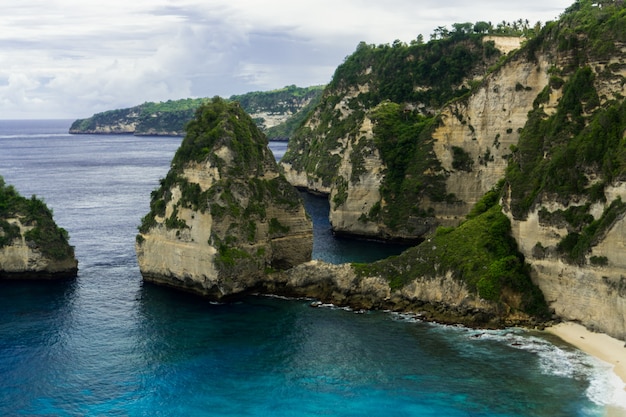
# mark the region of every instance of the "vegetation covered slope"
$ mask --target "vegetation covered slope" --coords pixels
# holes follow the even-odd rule
[[[89,118],[75,120],[70,128],[70,133],[102,133],[106,134],[129,133],[140,135],[179,135],[183,132],[185,124],[192,118],[196,109],[208,99],[193,99],[171,100],[158,103],[148,102],[129,108],[112,110],[96,114]]]
[[[171,100],[157,103],[149,102],[129,108],[112,110],[96,114],[89,118],[76,120],[70,127],[70,133],[101,133],[105,134],[128,133],[139,135],[171,135],[182,136],[184,132],[184,127],[193,117],[197,109],[209,100],[209,98],[189,99]],[[253,117],[258,127],[262,129],[271,139],[284,140],[290,136],[297,125],[315,103],[321,94],[323,87],[318,86],[302,88],[292,85],[280,89],[264,92],[253,92],[241,95],[232,95],[228,101],[238,101],[247,113]]]
[[[504,215],[498,202],[500,198],[503,183],[490,192],[477,204],[464,222],[458,227],[440,227],[435,234],[419,245],[406,251],[400,255],[370,264],[358,264],[352,265],[360,276],[381,276],[387,279],[392,289],[400,289],[419,277],[434,280],[449,274],[481,298],[498,305],[501,317],[514,316],[519,313],[542,320],[549,318],[549,311],[542,293],[530,278],[530,269],[511,234],[511,225],[509,219]]]
[[[291,85],[280,89],[263,92],[252,92],[241,95],[232,95],[229,100],[239,102],[246,112],[251,115],[260,129],[265,132],[270,140],[287,140],[292,136],[294,131],[302,122],[307,115],[319,102],[324,86],[299,87]]]
[[[296,205],[301,201],[291,186],[278,176],[269,182],[261,179],[274,162],[268,153],[267,140],[238,103],[230,103],[220,98],[216,97],[198,109],[195,117],[186,127],[187,132],[171,163],[171,168],[166,177],[162,180],[159,188],[152,193],[151,211],[143,220],[140,231],[147,232],[151,226],[156,225],[156,218],[165,215],[166,206],[172,199],[172,187],[179,187],[181,191],[179,206],[203,212],[209,210],[215,216],[238,213],[239,209],[234,207],[233,184],[234,179],[250,179],[251,186],[257,186],[260,197],[264,197],[266,192],[275,191],[278,198],[281,192],[292,193],[285,197],[285,202],[292,200],[289,204]],[[219,187],[202,190],[199,184],[191,182],[184,176],[185,167],[191,162],[206,163],[219,169]],[[247,207],[248,213],[239,213],[243,215],[259,214],[265,220],[264,215],[263,198],[259,198]],[[178,225],[185,227],[177,217],[176,209],[167,220],[165,225]],[[228,162],[215,151],[223,147],[229,149]],[[257,228],[252,217],[245,222],[245,227]],[[220,199],[221,204],[207,205],[216,198]]]
[[[34,243],[42,253],[55,259],[61,259],[74,256],[73,247],[68,244],[69,237],[67,231],[57,226],[54,222],[52,212],[43,201],[33,196],[29,199],[21,196],[14,187],[5,183],[4,179],[0,176],[0,232],[0,248],[11,244],[14,239],[21,237],[20,230],[16,224],[7,222],[7,219],[14,219],[19,218],[22,225],[31,228],[24,235],[25,239]]]

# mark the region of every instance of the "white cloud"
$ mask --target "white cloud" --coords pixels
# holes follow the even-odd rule
[[[555,19],[571,2],[562,0],[550,2],[533,0],[462,2],[457,0],[444,3],[428,0],[418,2],[406,0],[343,2],[333,0],[300,1],[268,0],[262,2],[247,0],[113,0],[102,2],[79,0],[21,0],[3,6],[0,32],[0,118],[88,117],[95,112],[152,101],[198,96],[228,95],[281,87],[290,83],[303,86],[327,83],[341,61],[354,51],[359,41],[370,43],[390,43],[397,39],[408,42],[422,33],[427,40],[434,27],[460,22],[484,20],[496,22],[524,18],[532,22]]]

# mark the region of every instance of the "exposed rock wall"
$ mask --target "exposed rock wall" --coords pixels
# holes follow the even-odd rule
[[[465,100],[456,100],[440,112],[441,123],[432,134],[434,154],[447,174],[445,184],[448,193],[455,195],[457,200],[453,203],[432,201],[426,198],[422,200],[420,208],[424,210],[434,209],[434,219],[416,219],[410,230],[404,228],[393,230],[381,222],[363,221],[377,202],[383,202],[380,191],[383,184],[386,168],[373,141],[373,126],[371,120],[366,117],[353,139],[348,139],[340,151],[341,159],[334,184],[328,190],[309,180],[304,172],[294,172],[288,164],[284,164],[289,180],[301,187],[312,188],[317,191],[330,191],[331,212],[330,217],[334,232],[393,240],[414,240],[434,231],[438,225],[457,225],[464,217],[475,203],[503,177],[511,154],[510,147],[518,143],[520,131],[525,124],[534,99],[548,84],[550,63],[545,57],[541,57],[534,63],[520,57],[512,61],[487,77],[478,89]],[[471,157],[471,170],[454,169],[454,148],[460,148]],[[363,159],[356,174],[354,161],[357,157]],[[332,204],[339,199],[341,204]]]
[[[484,42],[494,42],[496,48],[503,52],[503,53],[507,54],[515,50],[520,48],[522,42],[522,38],[515,36],[485,36],[483,39]]]
[[[339,234],[366,236],[381,236],[386,233],[382,229],[383,225],[373,222],[365,222],[361,220],[363,216],[368,214],[381,199],[380,189],[384,175],[384,165],[381,159],[380,154],[373,141],[372,121],[366,116],[354,140],[348,141],[338,169],[337,181],[341,181],[341,187],[336,182],[330,194],[330,211],[329,216],[333,231]],[[352,159],[357,155],[362,159],[358,165],[354,164]],[[359,148],[358,152],[353,151],[355,147]]]
[[[299,134],[290,144],[288,152],[282,163],[287,179],[296,186],[317,193],[330,195],[330,220],[335,233],[390,240],[417,241],[440,225],[455,225],[467,214],[472,205],[504,175],[510,145],[516,142],[534,98],[547,85],[549,64],[543,57],[537,62],[531,62],[520,56],[489,75],[469,98],[456,101],[440,110],[424,102],[402,103],[405,112],[427,115],[439,114],[439,125],[432,134],[432,151],[426,150],[427,144],[414,158],[432,157],[441,166],[411,173],[417,185],[406,188],[408,194],[414,193],[411,214],[391,221],[383,215],[374,215],[397,203],[384,197],[382,192],[389,169],[374,139],[375,124],[372,113],[377,105],[369,97],[377,97],[379,85],[390,81],[376,79],[375,75],[385,63],[361,64],[353,80],[345,84],[337,82],[338,90],[327,89],[322,103],[302,127]],[[449,85],[450,90],[460,89],[462,85],[478,82],[487,66],[495,62],[494,57],[484,58],[472,68],[468,68],[461,85]],[[461,170],[453,168],[453,151],[461,147],[471,158],[472,170]],[[492,41],[505,53],[519,48],[520,38],[489,38],[482,41]],[[445,177],[445,188],[436,199],[425,195],[431,177]],[[412,62],[420,60],[409,53],[397,71],[416,72]],[[426,93],[434,87],[415,79],[414,91]],[[455,47],[471,55],[477,46],[461,42]],[[425,141],[417,136],[412,141]],[[420,164],[411,160],[408,164]]]
[[[442,122],[433,135],[435,152],[443,167],[449,174],[446,181],[447,190],[455,195],[461,202],[452,205],[444,204],[434,205],[438,223],[450,225],[456,223],[465,216],[474,204],[503,177],[511,152],[510,147],[518,143],[520,131],[527,121],[527,114],[532,109],[534,98],[548,85],[550,62],[543,56],[532,62],[520,57],[510,61],[497,71],[489,75],[477,90],[465,100],[456,101],[442,110],[441,114]],[[453,147],[460,148],[472,157],[471,170],[454,169],[453,165],[454,157]]]
[[[555,247],[568,234],[568,230],[564,225],[552,224],[540,221],[539,210],[544,209],[549,211],[564,210],[569,207],[555,201],[545,200],[523,220],[516,220],[511,216],[514,237],[518,241],[520,250],[526,257],[532,268],[533,279],[543,292],[547,301],[557,315],[565,319],[580,322],[590,329],[603,332],[622,340],[626,340],[626,257],[626,217],[620,217],[586,256],[583,264],[574,264],[565,261]],[[605,207],[617,198],[626,201],[626,184],[620,183],[606,189],[607,203],[598,205],[592,210],[598,218]],[[589,260],[593,257],[605,257],[606,264],[594,265]],[[586,201],[577,201],[574,205],[584,205]]]

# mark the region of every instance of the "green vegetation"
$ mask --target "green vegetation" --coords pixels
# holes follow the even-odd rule
[[[265,132],[269,140],[287,140],[293,136],[296,129],[300,127],[309,115],[320,102],[322,90],[319,90],[314,97],[311,98],[310,102],[291,116],[284,122],[272,127],[266,129]]]
[[[473,164],[473,160],[470,154],[466,152],[463,148],[456,146],[452,146],[452,151],[453,159],[452,166],[454,169],[468,172],[472,171]],[[489,159],[487,155],[487,160]]]
[[[259,91],[251,92],[241,95],[234,95],[229,98],[229,101],[238,101],[248,114],[266,111],[277,113],[290,113],[294,114],[298,112],[302,106],[302,103],[310,100],[314,100],[321,95],[325,86],[314,86],[302,88],[294,85],[290,85],[280,89],[272,90],[263,92]]]
[[[244,251],[240,249],[223,244],[219,246],[218,251],[215,261],[218,266],[227,267],[234,267],[238,261],[252,258],[251,255]]]
[[[258,129],[252,120],[236,102],[228,102],[217,96],[196,111],[195,118],[188,123],[185,137],[172,162],[173,168],[180,168],[189,161],[195,161],[199,162],[207,160],[218,166],[223,165],[225,161],[220,161],[218,156],[211,151],[227,144],[233,155],[233,161],[229,165],[231,170],[238,170],[246,166],[256,172],[261,172],[263,160],[262,156],[267,146],[267,140]]]
[[[372,107],[385,99],[397,103],[421,103],[430,108],[440,107],[453,98],[462,96],[470,90],[464,85],[470,74],[480,68],[482,73],[499,58],[500,53],[491,42],[483,42],[483,35],[456,31],[453,35],[431,41],[425,44],[417,44],[407,45],[398,41],[391,45],[369,45],[363,42],[358,45],[356,51],[351,55],[338,67],[328,88],[331,91],[340,91],[359,84],[370,84],[370,91],[359,96],[360,101]]]
[[[431,40],[453,38],[473,33],[476,34],[523,37],[528,39],[532,38],[538,34],[542,27],[541,22],[537,22],[531,26],[530,22],[526,19],[519,19],[515,21],[509,22],[503,20],[494,26],[491,22],[480,21],[475,23],[468,22],[462,23],[454,23],[451,31],[445,26],[438,26],[430,36]],[[413,43],[420,44],[419,40]]]
[[[451,273],[454,278],[464,282],[470,290],[487,300],[504,303],[527,313],[538,316],[546,316],[548,312],[546,303],[541,292],[531,281],[528,267],[522,255],[518,252],[516,242],[510,234],[510,222],[495,202],[502,192],[495,188],[478,203],[466,221],[457,228],[439,228],[436,234],[419,245],[404,252],[403,254],[370,264],[353,264],[355,271],[362,276],[378,275],[388,279],[392,288],[397,289],[407,284],[417,277],[428,277],[433,278]],[[521,300],[518,306],[508,298],[511,292],[521,294]]]
[[[626,179],[626,104],[619,92],[614,96],[600,95],[595,87],[602,83],[624,83],[621,65],[607,65],[603,70],[598,67],[592,69],[587,64],[590,60],[607,61],[616,53],[615,46],[626,42],[626,9],[622,3],[579,0],[566,10],[557,24],[549,24],[536,39],[542,41],[545,49],[555,44],[557,50],[568,57],[564,68],[550,68],[551,79],[548,86],[538,95],[507,168],[506,179],[510,186],[511,210],[514,216],[521,219],[545,197],[555,199],[565,204],[571,201],[586,201],[583,205],[570,207],[564,211],[549,212],[544,208],[539,211],[540,222],[567,228],[569,232],[558,244],[557,249],[566,261],[577,264],[584,264],[591,248],[626,210],[626,205],[619,200],[612,201],[600,218],[596,219],[590,214],[591,202],[606,202],[605,187],[609,184]],[[543,109],[552,90],[559,90],[562,94],[555,112],[548,113]],[[605,265],[608,259],[593,256],[589,261],[595,265]]]
[[[54,221],[52,211],[40,200],[33,196],[29,199],[21,196],[14,187],[5,183],[4,179],[0,176],[0,248],[10,244],[15,239],[20,237],[20,230],[17,225],[9,223],[7,219],[18,217],[23,225],[32,228],[25,233],[26,241],[34,243],[45,256],[55,259],[74,258],[74,248],[68,244],[69,237],[67,231],[57,226]]]
[[[608,264],[608,258],[604,256],[599,256],[601,257],[596,256],[592,256],[590,259],[590,263],[595,266],[607,266]]]
[[[5,220],[0,220],[0,248],[12,244],[13,240],[20,237],[20,230],[19,226],[10,223]]]
[[[416,112],[403,110],[401,105],[391,102],[383,102],[370,113],[374,124],[374,141],[381,153],[382,159],[387,169],[380,192],[388,204],[378,213],[383,222],[393,230],[406,225],[404,220],[412,216],[422,217],[427,214],[420,210],[419,203],[424,196],[434,201],[443,201],[446,197],[445,176],[432,148],[432,132],[436,126],[436,118],[422,116]]]
[[[596,172],[607,183],[624,177],[626,173],[626,143],[622,133],[626,128],[626,102],[608,102],[604,108],[600,108],[597,94],[594,87],[594,77],[589,67],[582,67],[577,70],[563,86],[563,97],[560,101],[555,114],[547,116],[540,105],[529,114],[528,121],[520,136],[520,140],[507,171],[507,180],[511,183],[513,201],[512,210],[517,218],[524,216],[542,193],[554,194],[561,198],[569,198],[576,195],[589,195],[596,199],[604,199],[603,194],[597,184],[589,181],[587,173]]]
[[[571,232],[562,239],[557,246],[557,250],[564,255],[567,261],[581,265],[585,263],[586,256],[589,252],[592,246],[598,242],[601,237],[612,227],[615,221],[626,213],[626,203],[623,203],[619,197],[611,203],[605,210],[599,219],[591,221],[583,226],[578,228]],[[599,264],[597,256],[592,263]]]
[[[236,102],[228,102],[216,96],[212,101],[205,104],[197,110],[195,119],[187,124],[187,134],[183,140],[172,161],[171,168],[165,178],[160,181],[160,187],[151,194],[150,212],[143,219],[138,231],[145,233],[156,224],[156,217],[163,217],[168,203],[171,199],[171,190],[177,186],[181,191],[181,198],[179,204],[183,207],[203,212],[209,208],[208,202],[213,201],[212,212],[214,216],[239,214],[240,210],[239,205],[232,193],[239,186],[234,179],[246,175],[254,178],[248,184],[255,195],[253,201],[263,201],[261,195],[270,194],[277,198],[287,192],[285,187],[275,184],[275,180],[263,180],[255,177],[263,171],[266,159],[267,141],[251,119]],[[199,185],[187,181],[182,174],[184,168],[190,161],[201,162],[209,161],[213,165],[224,169],[223,178],[219,185],[203,192]],[[228,164],[213,151],[221,147],[228,148],[232,159]],[[175,214],[166,222],[169,228],[179,228],[185,226],[176,218]],[[263,208],[250,206],[246,209],[264,213]]]
[[[623,2],[608,0],[597,1],[587,0],[577,0],[562,14],[558,26],[552,25],[547,36],[553,35],[557,43],[559,51],[567,51],[574,59],[570,64],[569,70],[588,62],[589,58],[597,60],[605,59],[620,52],[618,48],[619,43],[626,39],[626,28],[624,24],[626,13]]]
[[[273,217],[272,217],[269,222],[269,233],[273,236],[284,235],[289,232],[290,228],[291,227],[281,224],[280,222],[277,218]]]

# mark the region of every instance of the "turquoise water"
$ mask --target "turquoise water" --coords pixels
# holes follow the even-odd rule
[[[413,317],[382,312],[359,313],[332,307],[312,308],[310,300],[289,300],[267,297],[250,297],[236,303],[214,304],[196,296],[142,283],[133,248],[136,226],[147,211],[149,194],[166,172],[180,138],[116,136],[72,136],[65,134],[70,121],[0,122],[0,173],[24,195],[38,194],[53,208],[57,222],[69,232],[79,260],[79,278],[65,282],[0,282],[0,415],[5,416],[320,416],[602,416],[605,404],[623,401],[617,382],[607,366],[545,334],[514,329],[490,332],[421,323]],[[316,247],[315,256],[324,258],[325,244]],[[324,214],[315,222],[324,226]],[[381,253],[378,246],[371,253]]]

